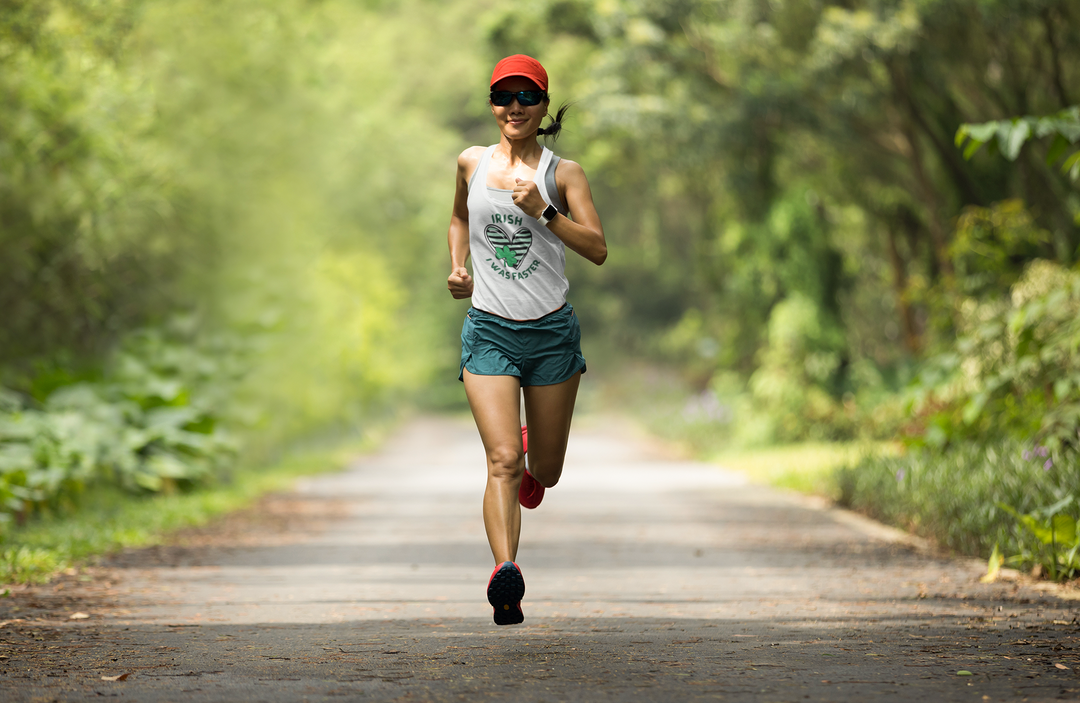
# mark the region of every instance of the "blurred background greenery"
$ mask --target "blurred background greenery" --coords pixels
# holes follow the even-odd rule
[[[8,533],[37,515],[76,510],[86,489],[104,482],[135,493],[168,493],[226,481],[236,466],[264,464],[306,438],[350,435],[404,408],[461,409],[457,339],[463,307],[445,292],[447,228],[456,155],[465,147],[498,139],[486,107],[486,81],[494,60],[519,51],[539,57],[551,74],[553,103],[575,103],[557,150],[585,166],[608,234],[612,254],[602,269],[570,257],[571,299],[580,311],[593,383],[587,403],[633,409],[660,432],[709,457],[808,441],[819,471],[824,443],[835,443],[845,468],[822,481],[784,478],[969,552],[987,554],[996,543],[1017,564],[1072,575],[1078,568],[1080,381],[1080,189],[1080,6],[1066,0],[538,0],[529,3],[411,0],[175,0],[0,0],[0,516]],[[945,486],[958,492],[963,537],[930,525]],[[852,459],[852,442],[877,442],[867,459]],[[1051,529],[1050,558],[1035,526]],[[782,463],[798,465],[800,452],[779,453]]]

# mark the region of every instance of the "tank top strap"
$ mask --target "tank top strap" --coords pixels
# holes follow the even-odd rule
[[[548,147],[544,147],[537,170],[537,182],[541,188],[541,193],[547,202],[555,206],[560,213],[566,215],[567,211],[559,194],[555,178],[555,172],[560,159]]]
[[[497,145],[491,145],[485,151],[481,159],[469,180],[468,189],[471,193],[474,183],[478,182],[486,187],[487,181],[487,175],[489,168],[491,157]]]

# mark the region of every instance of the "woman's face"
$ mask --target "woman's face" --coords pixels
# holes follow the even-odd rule
[[[542,121],[548,111],[548,101],[543,101],[533,106],[522,106],[515,97],[508,106],[497,106],[489,103],[493,114],[502,133],[509,139],[522,139],[534,134],[541,126]],[[498,81],[491,90],[503,90],[515,93],[527,90],[539,90],[538,86],[526,77],[512,76]]]

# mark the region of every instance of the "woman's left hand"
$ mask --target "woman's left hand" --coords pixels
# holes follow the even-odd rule
[[[526,181],[519,178],[515,180],[515,185],[512,195],[513,202],[527,215],[534,218],[539,218],[547,207],[547,203],[543,199],[539,192],[537,185],[532,181]]]

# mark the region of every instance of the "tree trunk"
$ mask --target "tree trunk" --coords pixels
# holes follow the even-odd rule
[[[910,121],[903,120],[902,132],[908,143],[909,149],[908,157],[918,190],[918,194],[926,207],[927,215],[927,227],[938,269],[943,277],[949,282],[953,278],[954,270],[947,248],[947,238],[940,217],[941,207],[939,202],[936,188],[926,171],[917,137]]]
[[[910,354],[916,355],[921,347],[921,341],[917,327],[914,312],[907,295],[908,284],[907,279],[906,266],[899,250],[894,222],[888,221],[886,225],[887,239],[891,266],[893,270],[893,281],[904,340],[905,347]]]

